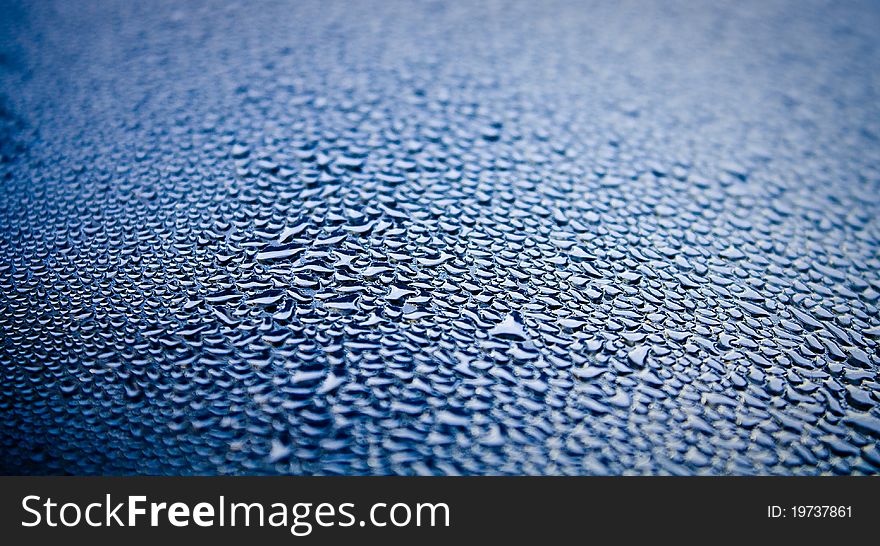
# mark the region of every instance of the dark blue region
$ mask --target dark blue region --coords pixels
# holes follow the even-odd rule
[[[0,21],[0,470],[8,474],[875,474],[880,472],[880,316],[879,4],[875,2],[374,2],[2,2]]]

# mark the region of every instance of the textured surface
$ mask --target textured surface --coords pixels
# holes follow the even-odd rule
[[[738,2],[727,8],[701,2],[630,3],[474,2],[406,4],[380,1],[263,3],[2,2],[0,42],[0,471],[26,473],[368,473],[433,474],[876,473],[880,470],[879,289],[879,9],[870,3]]]

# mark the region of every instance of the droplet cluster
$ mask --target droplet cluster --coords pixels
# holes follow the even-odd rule
[[[739,2],[726,6],[688,2],[239,2],[144,2],[6,2],[0,28],[0,471],[32,474],[875,474],[880,472],[880,203],[880,9],[869,3]]]

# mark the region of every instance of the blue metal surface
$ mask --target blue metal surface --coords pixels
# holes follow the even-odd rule
[[[3,2],[0,33],[0,470],[10,473],[595,474],[860,474],[880,472],[878,192],[880,188],[879,10],[876,3],[784,2],[368,2]]]

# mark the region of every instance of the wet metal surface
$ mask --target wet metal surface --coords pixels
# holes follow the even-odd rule
[[[3,2],[0,20],[0,470],[7,473],[600,474],[856,474],[880,472],[880,326],[879,9],[872,3],[776,2],[631,2],[350,2],[229,3],[169,2]]]

